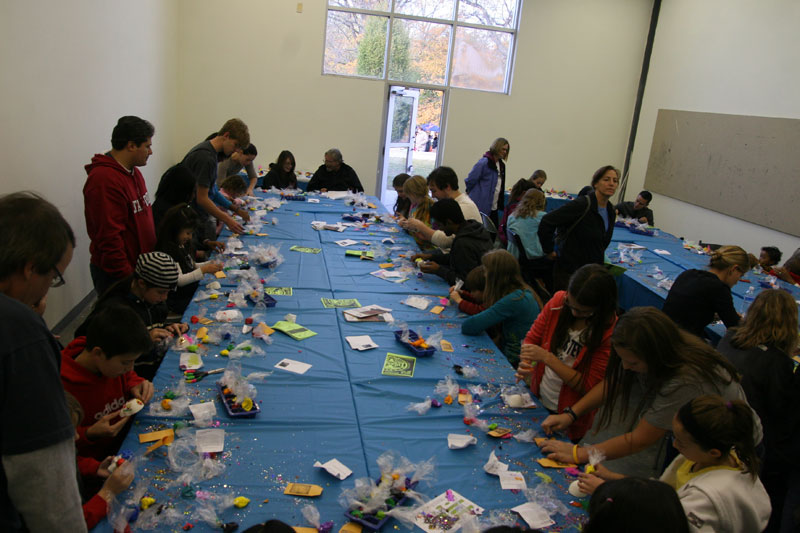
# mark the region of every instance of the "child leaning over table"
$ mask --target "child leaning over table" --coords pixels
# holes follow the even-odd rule
[[[485,310],[486,306],[483,303],[483,295],[486,284],[485,266],[481,265],[472,269],[467,276],[461,289],[456,291],[455,286],[451,286],[449,292],[450,299],[457,304],[460,311],[469,315],[475,315]]]
[[[98,492],[90,497],[82,493],[82,509],[87,528],[91,530],[107,515],[108,507],[116,496],[128,488],[131,484],[135,475],[132,468],[118,467],[113,473],[108,470],[113,460],[112,456],[106,457],[102,462],[90,457],[77,456],[77,467],[79,475],[79,486],[84,490],[88,481],[95,479],[104,479],[102,485]],[[77,428],[84,416],[84,412],[78,400],[68,392],[65,392],[67,404],[73,424]],[[76,431],[76,440],[78,435]]]
[[[77,428],[78,438],[76,445],[79,455],[101,460],[117,452],[124,436],[123,429],[132,417],[120,418],[120,411],[127,401],[135,397],[146,403],[152,398],[154,389],[152,383],[139,377],[133,370],[134,362],[140,355],[150,350],[152,342],[144,324],[135,311],[119,304],[104,307],[94,315],[88,325],[85,337],[76,337],[62,352],[61,376],[64,389],[78,399],[85,414]]]

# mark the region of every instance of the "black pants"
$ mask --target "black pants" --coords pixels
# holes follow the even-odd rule
[[[115,278],[96,265],[90,263],[90,273],[96,293],[97,293],[98,299],[108,288],[119,280]]]

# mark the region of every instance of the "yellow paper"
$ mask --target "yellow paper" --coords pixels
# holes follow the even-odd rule
[[[507,428],[503,428],[500,427],[488,432],[488,435],[494,437],[501,437],[507,434],[511,433],[511,430]]]
[[[363,527],[359,524],[354,522],[347,522],[340,528],[339,533],[361,533]]]
[[[469,393],[459,393],[458,396],[458,403],[462,405],[466,405],[467,404],[472,403],[472,395]]]
[[[215,273],[215,277],[219,279],[222,279],[227,277],[224,271],[219,271]]]
[[[558,468],[577,467],[577,465],[572,463],[564,463],[547,458],[540,458],[536,460],[542,467],[549,468]]]
[[[260,237],[264,237],[268,236],[268,233],[256,233],[255,235]]]
[[[196,336],[200,339],[204,338],[208,333],[208,328],[204,327],[202,327],[198,329]]]
[[[284,494],[296,496],[315,497],[321,495],[323,491],[323,487],[314,484],[294,483],[289,483],[284,491]]]
[[[199,319],[199,323],[204,325],[208,325],[213,323],[213,320],[210,319],[206,317],[202,317]]]
[[[453,346],[450,342],[445,340],[441,340],[440,342],[441,350],[445,352],[453,352],[454,350]]]
[[[395,267],[393,263],[383,263],[378,266],[383,269]]]
[[[318,531],[316,528],[306,527],[297,526],[293,526],[292,529],[297,533],[318,533]]]
[[[432,308],[430,312],[437,315],[441,313],[444,309],[444,307],[442,306],[436,306]]]
[[[267,335],[268,336],[274,333],[275,330],[270,327],[263,322],[260,322],[256,328],[256,330],[263,332],[263,335]]]
[[[371,203],[367,203],[368,207],[373,209],[377,209],[377,206],[375,204]]]
[[[157,441],[169,436],[174,439],[174,429],[167,429],[165,430],[157,431],[148,433],[144,433],[139,435],[139,442],[142,443]]]

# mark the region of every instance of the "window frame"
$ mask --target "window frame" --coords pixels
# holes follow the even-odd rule
[[[457,89],[486,92],[494,94],[511,94],[514,67],[516,56],[520,19],[524,0],[515,0],[517,5],[512,26],[508,29],[496,26],[463,22],[458,21],[458,13],[460,2],[456,0],[453,19],[445,19],[395,13],[395,0],[390,0],[388,11],[382,11],[340,6],[331,6],[327,0],[324,24],[324,37],[321,70],[322,76],[330,76],[383,82],[392,85],[402,85],[430,89],[442,90]],[[381,77],[372,77],[355,74],[351,75],[347,74],[325,72],[325,57],[327,49],[327,32],[329,15],[330,11],[343,12],[357,14],[383,17],[388,19],[386,42],[384,50],[383,72]],[[450,41],[447,52],[445,81],[443,84],[415,83],[389,77],[389,67],[388,63],[391,57],[392,33],[395,19],[450,25]],[[462,87],[451,85],[453,69],[453,58],[456,35],[458,27],[492,31],[509,34],[512,40],[506,63],[504,86],[502,90],[496,90]]]

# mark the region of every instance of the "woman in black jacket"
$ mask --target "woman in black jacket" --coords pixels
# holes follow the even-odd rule
[[[797,531],[800,506],[797,496],[800,491],[800,411],[796,408],[800,400],[800,373],[796,372],[792,357],[798,348],[798,309],[793,297],[782,290],[764,290],[755,298],[739,327],[730,329],[716,348],[742,373],[741,384],[749,403],[759,416],[763,425],[765,454],[760,477],[770,497],[773,509],[767,531]]]
[[[275,163],[270,163],[268,172],[264,177],[262,183],[263,190],[268,190],[273,187],[278,189],[297,188],[297,178],[295,172],[296,163],[293,155],[289,150],[284,150],[279,155]]]
[[[557,291],[566,289],[571,274],[585,264],[603,264],[605,250],[611,241],[615,219],[615,211],[610,199],[616,191],[619,183],[619,171],[610,164],[600,168],[594,173],[591,183],[593,194],[581,196],[544,216],[540,222],[538,233],[542,249],[546,256],[555,261],[553,289]]]

